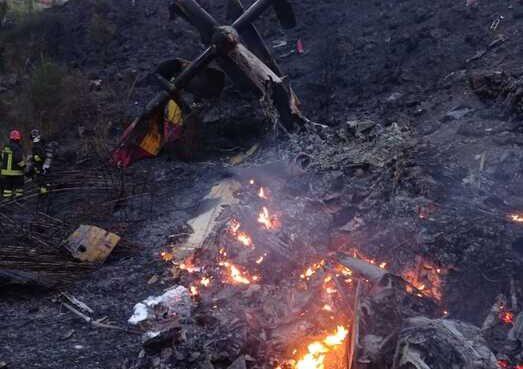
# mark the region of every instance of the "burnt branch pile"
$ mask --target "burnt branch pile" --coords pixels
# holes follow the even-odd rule
[[[2,230],[0,237],[0,276],[3,283],[33,283],[51,287],[71,282],[96,268],[94,264],[76,261],[62,246],[64,242],[79,225],[85,223],[89,224],[110,225],[115,231],[123,232],[129,219],[128,213],[122,213],[122,220],[118,225],[111,216],[124,203],[139,203],[139,198],[143,196],[148,186],[141,179],[125,182],[126,176],[107,167],[96,172],[80,171],[55,172],[47,178],[51,184],[49,193],[46,197],[39,196],[37,189],[30,187],[25,195],[14,200],[0,202],[0,226]]]

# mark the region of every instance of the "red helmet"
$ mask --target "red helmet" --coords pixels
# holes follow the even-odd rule
[[[9,139],[15,141],[21,141],[22,139],[22,135],[20,131],[16,130],[12,130],[9,135]]]

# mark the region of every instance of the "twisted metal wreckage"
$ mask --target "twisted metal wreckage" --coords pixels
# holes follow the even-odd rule
[[[267,107],[265,111],[271,121],[281,123],[287,130],[304,120],[299,108],[299,101],[284,73],[272,55],[253,22],[259,18],[271,6],[284,29],[293,28],[297,23],[291,4],[286,0],[259,0],[245,10],[240,0],[229,0],[227,6],[227,18],[233,21],[231,25],[222,25],[194,0],[174,0],[170,5],[171,18],[181,17],[197,29],[206,48],[200,55],[191,62],[181,59],[168,60],[160,65],[155,74],[163,89],[150,101],[141,114],[127,129],[113,155],[113,161],[122,166],[128,166],[134,161],[144,157],[157,155],[161,148],[169,139],[162,127],[165,107],[171,102],[175,102],[176,108],[181,113],[186,131],[199,124],[200,119],[197,112],[184,100],[182,93],[186,91],[192,93],[197,99],[207,99],[219,96],[224,88],[225,74],[241,89],[251,91],[261,97]],[[214,61],[221,69],[210,66]]]

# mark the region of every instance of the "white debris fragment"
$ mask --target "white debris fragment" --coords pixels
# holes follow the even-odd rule
[[[191,298],[189,290],[182,286],[178,286],[169,290],[160,296],[151,296],[139,303],[135,304],[133,315],[129,318],[128,323],[134,325],[150,325],[147,323],[152,323],[171,320],[175,318],[188,318],[191,314]]]

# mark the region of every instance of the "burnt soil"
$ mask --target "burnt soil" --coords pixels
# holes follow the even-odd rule
[[[414,144],[400,160],[388,162],[386,166],[317,166],[317,178],[306,177],[298,188],[307,192],[307,183],[327,183],[321,196],[336,192],[357,198],[344,201],[332,222],[333,235],[356,216],[366,220],[364,229],[348,236],[368,255],[397,264],[421,254],[448,269],[443,303],[452,317],[480,325],[498,293],[509,294],[511,276],[521,288],[521,271],[523,226],[509,222],[506,214],[523,209],[523,143],[521,119],[517,112],[508,111],[498,98],[479,98],[471,88],[470,75],[494,69],[520,79],[523,54],[523,4],[518,1],[479,1],[479,8],[467,9],[464,1],[320,1],[293,1],[299,25],[294,30],[282,32],[271,15],[258,22],[268,44],[286,38],[289,45],[274,50],[302,102],[303,111],[311,120],[330,125],[331,132],[345,132],[345,121],[371,119],[385,129],[395,123],[409,131]],[[193,216],[202,197],[224,174],[225,150],[258,141],[254,134],[245,134],[242,124],[252,127],[264,122],[253,97],[245,96],[229,85],[216,108],[207,116],[208,142],[219,143],[221,151],[209,144],[197,162],[184,163],[163,157],[139,163],[129,173],[147,172],[155,184],[149,212],[131,221],[124,236],[137,246],[126,256],[114,255],[98,270],[66,289],[94,309],[98,315],[124,327],[134,304],[148,296],[157,294],[170,285],[169,272],[159,256],[173,234],[180,233],[185,222]],[[130,1],[71,1],[65,6],[45,12],[42,33],[54,46],[49,52],[53,59],[94,79],[102,79],[105,89],[140,77],[125,116],[115,114],[112,121],[124,121],[133,116],[154,92],[148,77],[155,65],[169,57],[194,57],[201,49],[197,34],[180,19],[170,23],[164,0],[138,0],[133,8]],[[57,292],[34,289],[8,288],[1,290],[0,311],[0,359],[13,368],[118,368],[128,360],[134,360],[141,348],[140,336],[112,330],[93,329],[52,301]],[[296,141],[274,140],[268,135],[254,160],[259,163],[301,146],[301,150],[319,156],[324,149],[301,135]],[[88,40],[88,21],[95,12],[102,13],[118,28],[102,57],[99,48]],[[438,210],[429,220],[421,221],[415,209],[430,203]],[[358,207],[377,177],[385,184],[371,200]],[[201,1],[211,13],[223,16],[224,8],[221,2]],[[505,39],[478,59],[466,62],[501,36]],[[290,54],[298,37],[302,39],[306,52],[302,55]],[[500,15],[504,17],[496,31],[489,28]],[[99,101],[111,113],[113,101]],[[152,276],[159,275],[159,282],[148,284]]]

